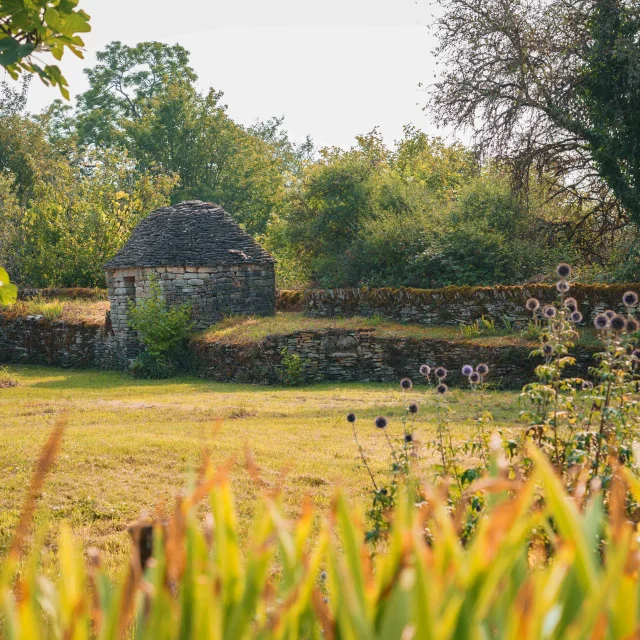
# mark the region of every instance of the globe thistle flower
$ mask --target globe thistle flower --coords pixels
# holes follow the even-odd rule
[[[440,366],[435,369],[435,374],[438,379],[442,380],[446,378],[448,373],[445,367]]]
[[[593,383],[592,383],[588,381],[583,381],[581,387],[582,390],[585,391],[593,389]]]
[[[578,311],[576,310],[570,315],[571,319],[574,323],[578,323],[582,322],[583,318],[582,314]]]
[[[616,314],[611,320],[611,327],[614,332],[620,333],[626,330],[627,324],[627,320],[622,315]]]
[[[349,413],[347,416],[347,421],[350,423],[355,423],[356,419],[356,415],[353,413]]]
[[[611,310],[606,310],[604,313],[610,321],[611,320],[615,317],[616,314],[615,311]]]
[[[473,367],[467,364],[463,366],[461,371],[462,373],[465,377],[469,377],[473,371]]]
[[[563,294],[566,293],[570,290],[570,286],[568,282],[565,280],[560,280],[556,285],[557,291]]]
[[[469,378],[470,383],[474,384],[478,384],[480,381],[480,376],[477,372],[473,371]]]
[[[413,386],[412,380],[408,378],[404,378],[400,381],[400,385],[402,389],[406,391],[410,390]]]
[[[545,343],[549,342],[550,338],[548,334],[547,333],[543,333],[541,337],[541,341],[544,343]]]
[[[406,443],[410,443],[413,442],[413,437],[411,433],[407,433],[406,435],[405,433],[404,439]]]
[[[388,425],[388,421],[386,417],[380,416],[376,418],[374,423],[377,428],[382,429],[386,428]]]
[[[602,330],[607,329],[610,325],[610,319],[606,313],[601,313],[596,316],[594,320],[594,324],[597,329]]]
[[[640,323],[634,318],[628,318],[627,321],[626,331],[630,334],[636,333],[640,328]]]
[[[477,373],[483,376],[487,375],[489,372],[489,368],[487,364],[482,363],[477,365],[476,369]]]
[[[632,291],[627,291],[623,296],[623,302],[625,306],[630,307],[636,306],[638,303],[638,296],[636,292]]]
[[[557,267],[556,271],[558,275],[562,278],[568,278],[571,274],[571,267],[569,264],[565,263],[560,263]]]
[[[557,311],[555,307],[551,305],[546,305],[543,310],[543,314],[548,318],[554,318],[556,315]]]
[[[554,347],[550,344],[544,344],[542,350],[543,354],[547,357],[548,357],[552,356],[554,352]]]
[[[443,395],[447,393],[448,389],[447,385],[443,383],[440,383],[436,388],[437,393],[441,395]]]
[[[532,297],[527,300],[525,304],[526,309],[532,312],[534,312],[540,307],[540,303],[537,299]]]
[[[576,308],[578,307],[578,303],[576,299],[572,297],[569,297],[564,300],[563,305],[565,308],[569,308],[569,306],[573,306]]]
[[[430,366],[426,364],[422,364],[419,369],[419,373],[424,376],[427,377],[431,374],[431,370]]]
[[[408,409],[409,413],[414,414],[415,414],[418,412],[419,408],[417,403],[413,402],[408,405]]]

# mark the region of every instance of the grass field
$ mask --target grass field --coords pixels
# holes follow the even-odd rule
[[[420,386],[404,397],[398,386],[386,384],[324,384],[294,389],[218,384],[187,377],[163,381],[135,381],[122,373],[74,371],[23,366],[12,368],[19,386],[0,390],[0,556],[6,551],[39,449],[56,419],[63,414],[69,419],[59,460],[44,489],[38,520],[48,519],[54,533],[60,520],[69,521],[86,548],[91,545],[100,548],[105,565],[111,570],[128,550],[127,523],[165,503],[171,506],[172,498],[188,480],[190,471],[197,469],[206,447],[217,465],[233,459],[231,469],[241,528],[245,532],[258,492],[245,468],[244,446],[250,448],[266,482],[282,486],[287,512],[296,514],[304,496],[309,495],[320,508],[329,505],[335,485],[343,485],[353,501],[364,500],[370,487],[366,473],[361,466],[346,415],[350,410],[356,412],[359,437],[377,473],[383,473],[388,464],[388,445],[373,425],[374,418],[382,413],[390,418],[390,436],[401,437],[400,417],[405,399],[417,400],[421,407],[417,421],[417,438],[424,442],[434,436],[435,392]],[[451,391],[449,400],[456,437],[462,442],[472,430],[468,391]],[[509,429],[517,424],[517,393],[492,391],[490,400],[498,425]]]

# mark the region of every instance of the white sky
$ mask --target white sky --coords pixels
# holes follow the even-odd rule
[[[285,126],[297,142],[310,133],[317,145],[351,146],[354,136],[378,126],[389,144],[401,136],[403,124],[412,123],[432,134],[438,133],[422,109],[427,97],[417,84],[432,82],[436,63],[431,53],[435,43],[429,31],[432,8],[423,0],[241,0],[183,0],[179,2],[164,0],[80,0],[79,6],[91,15],[92,32],[85,35],[86,57],[84,61],[66,53],[61,65],[73,95],[88,88],[82,69],[94,62],[95,53],[114,39],[131,45],[148,40],[182,44],[191,54],[191,63],[198,75],[201,90],[211,86],[224,92],[229,115],[244,125],[273,116],[285,116]],[[29,109],[37,112],[58,96],[57,89],[46,88],[35,78],[31,85]]]

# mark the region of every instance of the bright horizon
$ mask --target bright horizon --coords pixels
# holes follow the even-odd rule
[[[436,67],[432,52],[435,42],[428,28],[433,7],[409,0],[238,0],[232,4],[219,0],[184,0],[177,15],[174,2],[143,0],[81,0],[79,6],[91,15],[92,32],[85,35],[85,61],[66,52],[61,64],[73,97],[88,88],[83,69],[95,63],[95,53],[115,39],[129,45],[154,40],[169,44],[179,43],[189,51],[201,91],[212,87],[223,92],[230,117],[246,126],[271,117],[285,117],[284,126],[297,143],[310,134],[317,146],[351,147],[355,137],[378,127],[388,145],[401,137],[403,125],[411,123],[432,135],[446,135],[435,127],[423,109],[428,97],[419,84],[432,82]],[[38,112],[59,96],[57,89],[44,87],[35,77],[31,84],[28,107],[31,112]]]

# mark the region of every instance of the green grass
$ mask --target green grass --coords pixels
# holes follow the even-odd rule
[[[207,448],[215,464],[230,463],[241,529],[244,536],[258,493],[245,468],[245,446],[251,450],[266,483],[283,488],[285,509],[295,515],[307,494],[322,509],[328,507],[336,485],[343,485],[352,501],[366,500],[369,487],[366,472],[361,467],[346,415],[351,410],[357,414],[359,436],[376,473],[383,473],[388,464],[388,445],[373,425],[374,418],[381,413],[390,417],[390,436],[401,437],[400,417],[404,397],[396,384],[323,384],[293,389],[211,383],[190,377],[161,381],[135,381],[122,373],[15,366],[12,370],[20,385],[0,390],[0,557],[6,552],[38,453],[56,419],[65,412],[69,419],[59,460],[46,483],[42,499],[43,510],[53,522],[69,521],[85,546],[98,546],[106,567],[112,572],[128,551],[127,523],[163,504],[171,505],[174,494],[184,486],[191,470],[197,469]],[[420,402],[417,436],[424,443],[433,437],[435,409],[432,390],[417,386],[407,397]],[[450,393],[454,431],[459,441],[466,439],[472,428],[468,392],[455,390]],[[492,391],[489,402],[499,425],[507,430],[517,422],[517,393]],[[50,546],[55,539],[53,525]]]
[[[369,329],[379,336],[447,340],[470,343],[487,346],[514,346],[521,345],[533,348],[538,343],[535,339],[525,336],[521,330],[508,331],[502,328],[497,328],[490,332],[485,330],[481,335],[468,336],[457,326],[432,326],[400,323],[378,317],[322,318],[309,318],[302,313],[288,312],[279,312],[274,317],[234,316],[225,319],[199,335],[198,339],[207,342],[214,342],[230,344],[248,344],[257,343],[270,335],[283,335],[299,331],[311,331],[327,329]],[[596,339],[595,331],[588,328],[580,331],[580,343],[586,345],[594,343]]]
[[[2,310],[2,315],[8,318],[23,317],[30,315],[41,315],[51,321],[62,320],[68,322],[88,322],[100,324],[104,322],[106,312],[109,308],[109,302],[104,300],[69,300],[54,298],[34,298],[26,301],[18,301],[16,304]]]

